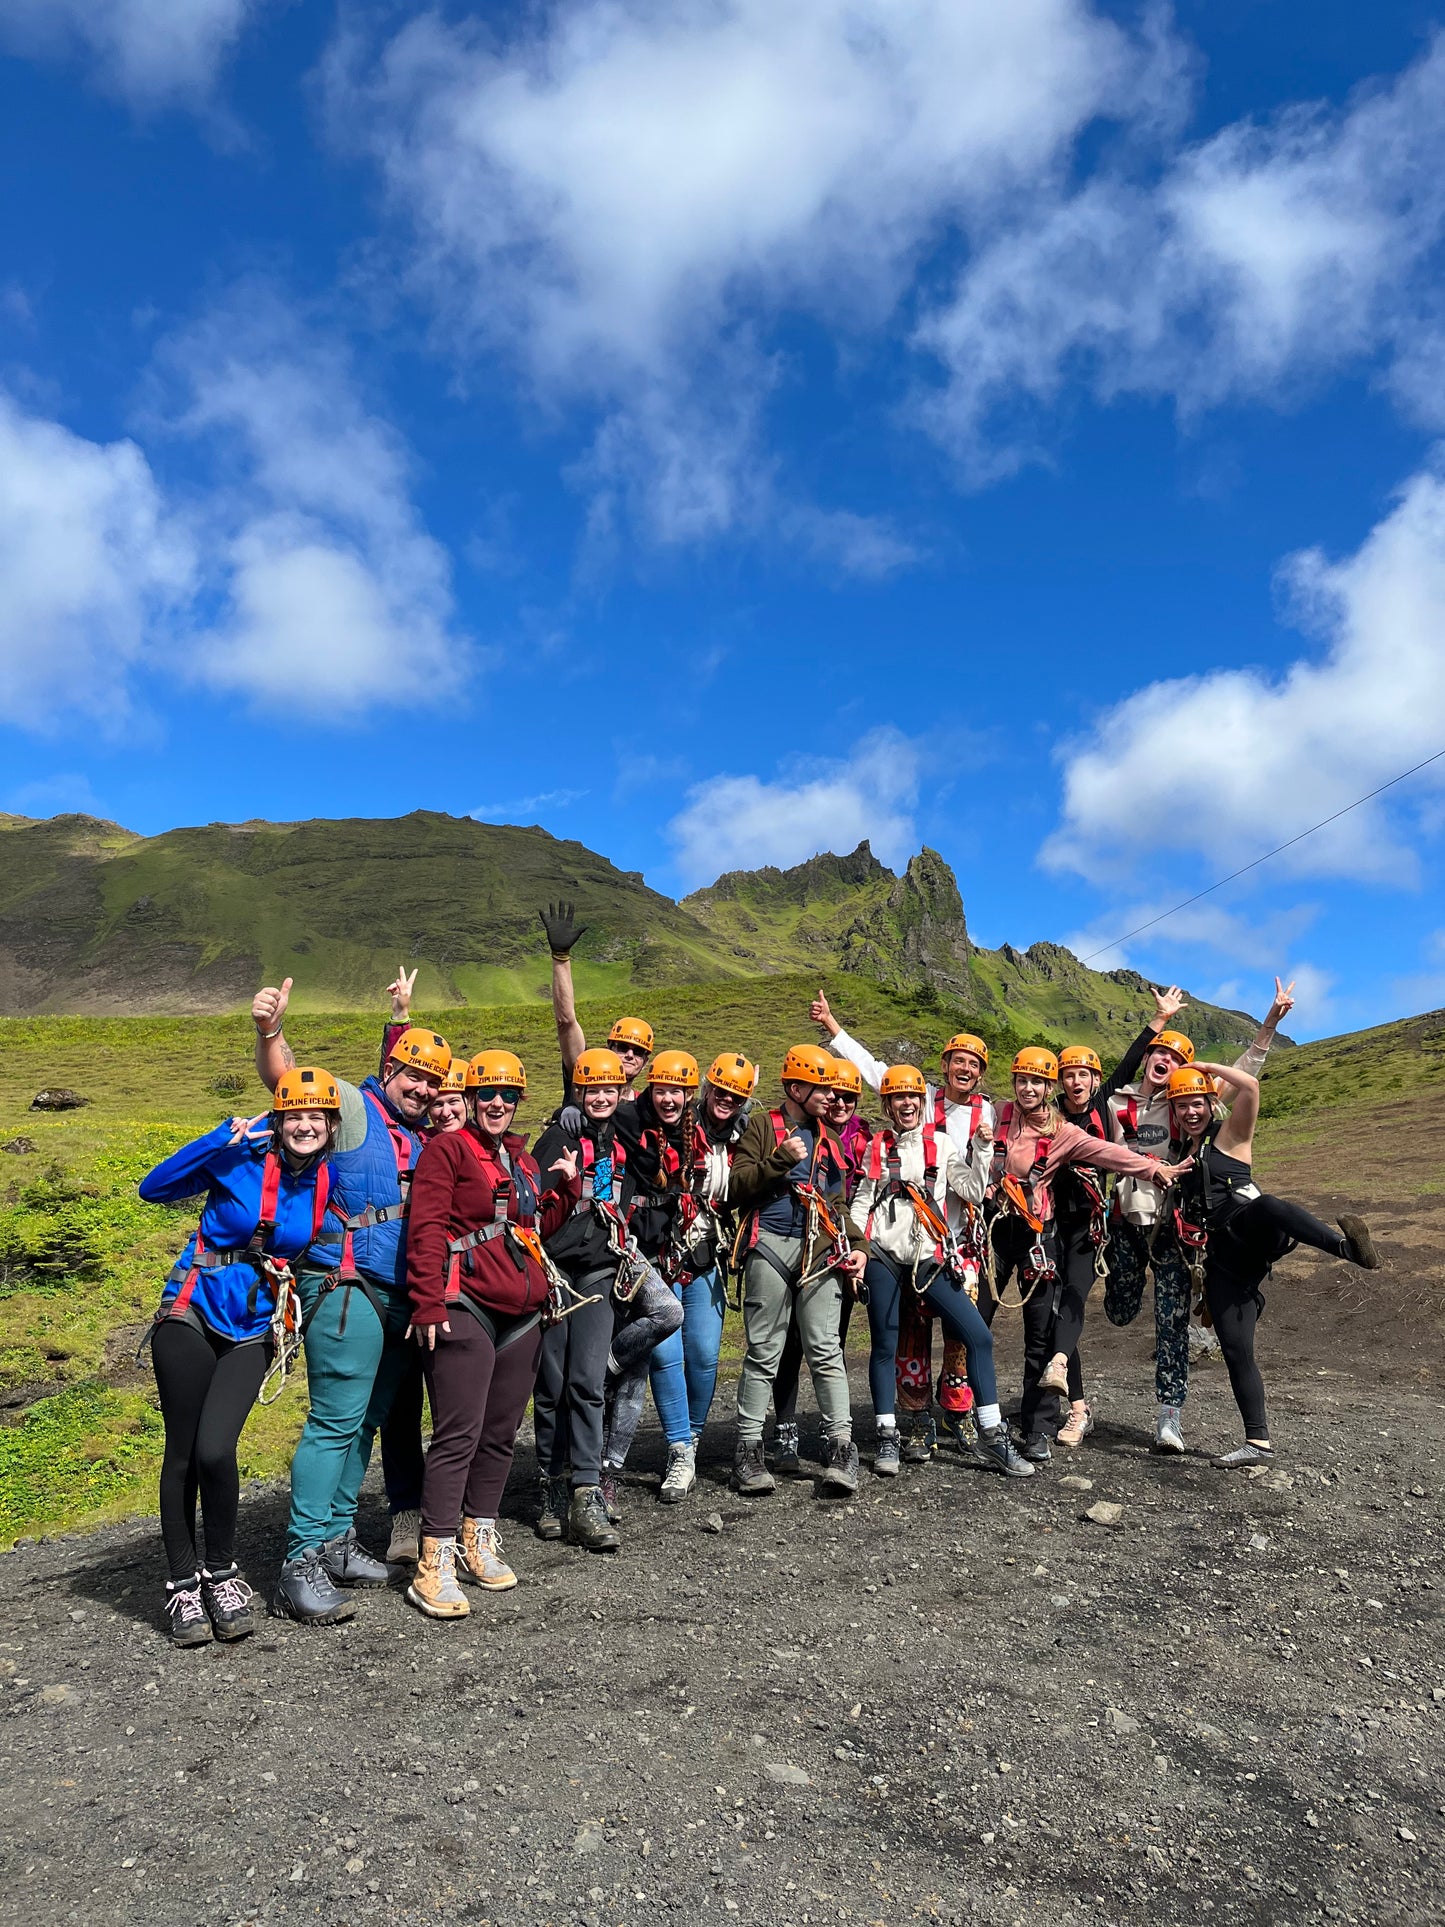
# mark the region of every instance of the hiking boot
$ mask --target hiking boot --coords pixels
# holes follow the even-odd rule
[[[896,1427],[880,1428],[877,1437],[873,1467],[876,1476],[887,1477],[898,1477],[900,1462],[900,1442]]]
[[[977,1454],[979,1463],[1006,1476],[1022,1478],[1034,1476],[1035,1468],[1016,1449],[1006,1424],[1002,1422],[992,1428],[978,1427]]]
[[[614,1526],[621,1522],[623,1515],[620,1503],[620,1468],[604,1468],[601,1474],[598,1490],[609,1521]]]
[[[857,1448],[850,1435],[839,1434],[829,1437],[820,1484],[820,1494],[851,1496],[856,1493],[859,1479],[859,1456]]]
[[[936,1425],[932,1413],[919,1413],[910,1415],[906,1424],[901,1430],[900,1455],[903,1462],[911,1464],[925,1464],[931,1461],[937,1441]]]
[[[696,1450],[694,1445],[679,1442],[670,1445],[668,1466],[660,1488],[659,1498],[662,1503],[675,1504],[683,1501],[696,1482]]]
[[[489,1590],[509,1590],[517,1585],[517,1575],[501,1556],[499,1539],[495,1521],[463,1517],[457,1549],[457,1568],[461,1577],[469,1578]]]
[[[177,1647],[191,1647],[211,1642],[212,1627],[203,1603],[200,1573],[182,1582],[167,1582],[165,1604],[170,1642]]]
[[[1186,1449],[1182,1434],[1182,1412],[1179,1406],[1160,1404],[1156,1421],[1155,1450],[1166,1455],[1182,1455]]]
[[[327,1625],[347,1620],[354,1615],[355,1607],[336,1587],[321,1560],[319,1548],[310,1548],[283,1564],[272,1601],[273,1612],[309,1625]]]
[[[1068,1388],[1068,1360],[1064,1354],[1056,1354],[1046,1365],[1039,1379],[1040,1390],[1066,1395]]]
[[[1033,1465],[1049,1464],[1051,1457],[1051,1441],[1046,1434],[1034,1432],[1026,1437],[1019,1449],[1023,1458]]]
[[[1072,1408],[1057,1435],[1057,1444],[1068,1449],[1076,1449],[1094,1429],[1094,1420],[1091,1407],[1087,1404]]]
[[[742,1496],[761,1496],[773,1493],[777,1483],[765,1460],[761,1442],[746,1442],[739,1439],[735,1451],[732,1480],[735,1490]]]
[[[1349,1215],[1338,1218],[1337,1222],[1346,1240],[1347,1248],[1344,1255],[1348,1261],[1363,1269],[1374,1270],[1380,1267],[1380,1258],[1368,1226],[1364,1220],[1357,1216]]]
[[[943,1433],[952,1441],[962,1456],[971,1460],[977,1457],[977,1425],[972,1411],[954,1412],[941,1407],[938,1424]]]
[[[415,1575],[406,1592],[406,1599],[427,1616],[440,1619],[460,1618],[470,1614],[470,1603],[457,1581],[457,1544],[455,1538],[433,1538],[424,1536],[421,1541],[419,1559]]]
[[[391,1533],[384,1559],[389,1564],[416,1564],[420,1555],[420,1514],[418,1510],[404,1508],[393,1513],[391,1519]]]
[[[321,1563],[336,1586],[363,1588],[386,1586],[390,1578],[388,1567],[359,1545],[355,1526],[336,1538],[323,1543],[319,1550]]]
[[[217,1638],[224,1641],[243,1639],[255,1630],[255,1622],[250,1607],[253,1591],[240,1577],[238,1568],[233,1562],[230,1567],[216,1575],[204,1570],[201,1576],[201,1589],[203,1605]]]
[[[772,1448],[772,1465],[776,1472],[796,1473],[800,1466],[799,1431],[796,1422],[784,1422],[775,1426]]]
[[[1273,1463],[1275,1456],[1272,1447],[1259,1445],[1247,1441],[1230,1452],[1215,1458],[1214,1465],[1221,1469],[1236,1469]]]
[[[613,1551],[619,1548],[620,1538],[611,1519],[598,1486],[584,1486],[573,1489],[567,1521],[568,1537],[572,1543],[590,1551]]]
[[[540,1480],[541,1509],[534,1528],[539,1538],[550,1541],[561,1540],[570,1502],[570,1486],[564,1477],[543,1475]]]

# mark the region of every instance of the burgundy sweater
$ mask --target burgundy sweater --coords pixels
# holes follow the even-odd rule
[[[416,1324],[438,1324],[444,1321],[449,1240],[496,1221],[495,1185],[505,1174],[486,1139],[469,1123],[463,1131],[433,1135],[421,1150],[412,1178],[407,1226],[407,1280]],[[514,1304],[518,1290],[517,1260],[521,1258],[529,1274],[529,1300],[534,1307],[545,1299],[547,1284],[541,1269],[508,1238],[498,1238],[473,1248],[471,1275],[463,1268],[461,1287],[483,1304]],[[535,1226],[544,1239],[550,1237],[568,1217],[580,1193],[577,1179],[558,1181],[558,1188],[549,1189],[520,1136],[510,1133],[502,1140],[515,1172],[525,1173],[540,1197]]]

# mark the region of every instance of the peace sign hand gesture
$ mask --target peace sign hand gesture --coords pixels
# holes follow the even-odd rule
[[[409,1016],[411,999],[419,967],[414,967],[408,975],[404,963],[399,966],[397,978],[386,987],[391,1000],[391,1015],[394,1022],[405,1022]]]
[[[1280,1023],[1293,1007],[1295,1002],[1294,992],[1295,984],[1293,979],[1286,987],[1276,974],[1275,981],[1275,998],[1266,1019],[1266,1025],[1272,1027]]]

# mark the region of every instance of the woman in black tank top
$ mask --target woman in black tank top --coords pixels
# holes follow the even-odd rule
[[[1173,1133],[1195,1160],[1180,1189],[1181,1240],[1203,1256],[1203,1289],[1244,1425],[1245,1444],[1215,1461],[1226,1469],[1268,1462],[1272,1456],[1263,1382],[1254,1354],[1254,1331],[1264,1301],[1259,1287],[1274,1263],[1301,1243],[1370,1270],[1380,1263],[1365,1220],[1346,1215],[1334,1231],[1298,1205],[1260,1193],[1252,1177],[1252,1141],[1259,1110],[1259,1082],[1247,1073],[1215,1063],[1197,1063],[1171,1074],[1169,1092]],[[1221,1118],[1213,1100],[1221,1083],[1235,1091],[1233,1108]]]

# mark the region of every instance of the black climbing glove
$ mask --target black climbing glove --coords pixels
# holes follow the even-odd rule
[[[557,957],[566,956],[585,932],[586,926],[575,923],[575,904],[570,902],[557,902],[538,912],[539,918],[543,925],[552,954]]]

